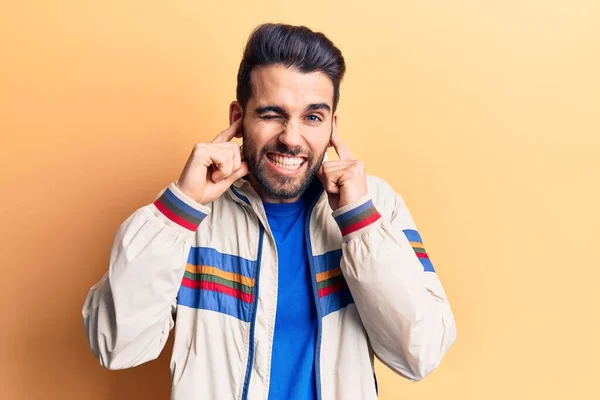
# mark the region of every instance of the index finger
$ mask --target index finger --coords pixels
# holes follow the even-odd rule
[[[335,127],[331,139],[331,143],[333,146],[341,161],[347,161],[354,160],[354,156],[349,148],[341,139]]]
[[[226,129],[220,133],[213,139],[211,143],[222,143],[231,141],[235,137],[241,135],[241,129],[242,127],[241,122],[242,118],[235,121]]]

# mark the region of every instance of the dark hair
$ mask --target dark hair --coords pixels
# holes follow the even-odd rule
[[[257,27],[248,39],[240,65],[237,78],[237,87],[236,92],[237,100],[244,109],[252,94],[251,71],[257,67],[277,64],[296,69],[303,73],[308,73],[318,71],[325,73],[332,81],[334,87],[333,110],[337,108],[340,96],[339,88],[346,69],[345,62],[341,52],[323,33],[315,32],[304,26],[295,26],[284,24],[267,23]]]

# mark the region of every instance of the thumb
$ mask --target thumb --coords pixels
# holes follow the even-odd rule
[[[234,172],[226,178],[218,182],[219,185],[222,185],[227,187],[231,186],[232,183],[241,178],[245,176],[249,173],[249,168],[247,162],[241,162],[240,168],[236,171]]]

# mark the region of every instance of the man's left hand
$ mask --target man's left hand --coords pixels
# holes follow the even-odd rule
[[[352,153],[345,143],[340,138],[335,127],[331,139],[331,143],[339,157],[339,161],[327,161],[323,163],[318,173],[318,177],[321,181],[328,194],[329,203],[333,211],[359,200],[368,194],[365,166],[363,162],[355,159]]]

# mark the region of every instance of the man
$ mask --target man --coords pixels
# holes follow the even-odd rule
[[[161,192],[155,202],[139,209],[124,222],[116,234],[107,274],[89,293],[82,312],[90,346],[102,365],[111,369],[130,368],[158,357],[173,326],[176,340],[171,358],[172,399],[376,399],[377,387],[373,366],[374,356],[402,376],[416,382],[436,368],[457,335],[452,311],[403,199],[383,180],[365,174],[365,168],[338,136],[336,108],[345,65],[341,52],[323,35],[302,27],[267,23],[257,28],[248,41],[238,73],[237,100],[230,105],[230,126],[209,143],[196,144],[179,179]],[[323,161],[328,146],[335,147],[339,161]],[[231,139],[242,137],[242,151]]]

